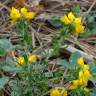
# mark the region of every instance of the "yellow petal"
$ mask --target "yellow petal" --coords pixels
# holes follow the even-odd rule
[[[85,26],[78,24],[77,25],[76,23],[75,28],[76,33],[83,33]]]
[[[73,85],[77,85],[78,87],[79,84],[79,80],[73,80]]]
[[[89,65],[84,65],[83,68],[84,72],[86,70],[89,70]]]
[[[17,62],[19,65],[23,65],[25,62],[24,57],[19,57],[17,61]]]
[[[31,63],[36,62],[37,58],[37,56],[36,55],[32,55],[28,57],[28,61]]]
[[[50,92],[50,96],[59,96],[60,94],[59,90],[55,88],[56,89],[52,89]]]
[[[72,90],[77,89],[79,87],[75,85],[71,85],[69,89]]]
[[[93,77],[89,70],[84,70],[84,74],[86,79],[92,78]]]
[[[77,59],[77,64],[81,65],[79,66],[84,66],[84,61],[83,57],[79,57],[81,58]]]
[[[79,82],[80,84],[85,86],[87,84],[88,78],[87,79],[83,71],[81,70],[79,73]]]
[[[75,18],[74,23],[79,24],[81,24],[82,18],[80,16],[79,18]]]
[[[65,89],[62,95],[63,96],[67,96],[67,91]]]
[[[84,75],[83,71],[81,69],[79,72],[79,78],[82,78]]]
[[[29,20],[34,18],[35,16],[35,12],[27,12],[26,16],[24,17]]]
[[[24,6],[22,9],[21,7],[21,13],[23,16],[27,15],[26,12],[27,14],[27,10]]]
[[[66,24],[70,24],[71,22],[66,15],[60,18],[61,23],[62,22]]]
[[[83,76],[83,77],[79,79],[79,84],[85,86],[86,86],[88,80]]]
[[[70,89],[76,89],[79,85],[79,80],[73,80],[73,83],[70,87]]]
[[[13,7],[12,8],[10,14],[10,18],[14,21],[15,21],[21,18],[21,14],[20,14],[19,10]]]
[[[73,13],[71,12],[69,12],[68,15],[69,20],[71,20],[71,23],[75,18],[75,17]]]
[[[21,13],[24,18],[29,20],[34,18],[35,16],[35,12],[28,12],[27,8],[23,7],[25,8],[21,8]]]

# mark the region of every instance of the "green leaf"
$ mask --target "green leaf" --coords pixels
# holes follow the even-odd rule
[[[47,78],[52,77],[53,77],[53,73],[50,71],[51,72],[46,72],[45,75],[45,77],[49,77]]]
[[[52,19],[55,20],[59,20],[60,18],[60,16],[52,16]]]
[[[0,56],[4,56],[5,52],[6,51],[2,48],[0,48]]]
[[[61,29],[61,33],[60,36],[66,36],[69,32],[69,26],[67,26]]]
[[[62,65],[67,68],[70,69],[71,69],[71,67],[69,63],[65,60],[64,59],[60,59],[59,61],[58,59],[58,65]]]
[[[7,56],[6,59],[7,64],[8,64],[13,67],[15,67],[15,62],[12,58],[12,57]]]
[[[6,51],[10,51],[14,48],[13,47],[10,41],[6,39],[0,39],[0,48],[1,48]]]
[[[65,41],[65,39],[68,35],[69,31],[69,26],[62,28],[60,32],[60,40],[59,41],[61,45],[64,45]]]
[[[96,77],[96,65],[94,64],[90,64],[90,71],[94,77],[95,79]]]
[[[52,20],[48,21],[51,26],[57,27],[61,27],[63,25],[62,22],[60,22],[59,18],[60,20],[60,16],[54,16],[53,15]]]
[[[95,93],[96,95],[96,87],[95,87],[91,89],[92,93]],[[95,96],[95,95],[94,94],[94,96]]]
[[[51,20],[53,21],[49,21],[49,24],[55,27],[61,27],[62,25],[62,23],[58,20]]]
[[[6,72],[17,72],[15,73],[22,72],[23,71],[22,67],[17,67],[19,68],[15,67],[14,67],[6,65],[1,68]]]
[[[0,79],[0,88],[3,88],[5,84],[6,85],[8,83],[9,79],[9,77],[3,77],[1,78]]]
[[[88,13],[87,18],[88,22],[90,23],[94,22],[94,16],[89,14]]]
[[[72,9],[72,12],[76,13],[80,13],[80,7],[78,5],[74,5]]]
[[[90,23],[86,29],[85,29],[84,33],[81,34],[83,38],[84,37],[87,37],[96,35],[96,22],[95,21],[91,23]],[[90,41],[89,40],[89,42],[90,42]],[[93,42],[94,42],[94,41],[93,40]]]
[[[40,70],[44,69],[44,66],[39,64],[35,64],[37,65],[33,65],[33,69],[36,71],[40,71]]]
[[[69,60],[70,64],[70,65],[74,70],[77,65],[78,67],[77,60],[77,59],[81,57],[80,53],[78,52],[73,52],[75,53],[71,53],[73,54],[71,55]]]

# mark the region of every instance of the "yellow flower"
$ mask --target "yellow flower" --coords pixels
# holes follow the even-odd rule
[[[85,86],[87,85],[87,82],[89,80],[83,77],[79,79],[79,84]]]
[[[86,81],[87,82],[85,78],[84,79],[84,74],[82,70],[79,72],[79,81],[80,85],[85,85]]]
[[[82,18],[80,16],[79,18],[75,18],[74,23],[77,24],[81,24]]]
[[[66,24],[66,25],[71,23],[68,17],[66,15],[60,18],[61,23],[62,22]]]
[[[78,86],[79,84],[79,80],[73,80],[73,85],[74,85]]]
[[[17,66],[18,67],[24,64],[25,62],[24,57],[19,57],[17,61],[16,67]]]
[[[36,62],[37,58],[37,56],[36,55],[32,55],[28,57],[28,61],[31,63]]]
[[[35,17],[35,13],[33,12],[28,12],[26,16],[24,17],[29,20],[34,18]]]
[[[60,94],[60,93],[58,89],[55,88],[50,91],[50,96],[59,96]]]
[[[72,83],[73,83],[70,87],[70,89],[76,89],[79,85],[79,80],[73,80]]]
[[[20,14],[19,10],[13,7],[12,8],[12,9],[10,13],[10,18],[14,21],[15,21],[21,18],[21,14]]]
[[[84,61],[83,57],[79,57],[81,58],[77,59],[77,64],[81,65],[79,66],[84,66]]]
[[[67,24],[71,24],[71,23],[75,18],[74,14],[71,12],[68,13],[68,18],[67,15],[64,16],[60,18],[60,21],[66,24],[67,26]]]
[[[80,24],[75,24],[75,30],[77,34],[82,33],[84,32],[84,28],[86,27]]]
[[[82,69],[79,73],[79,78],[81,86],[82,85],[86,85],[89,78],[90,78],[89,73],[90,72],[88,71],[84,72],[86,71],[82,71]],[[88,73],[87,73],[85,72],[88,72]]]
[[[84,88],[85,93],[86,92],[90,92],[90,89],[88,88]]]
[[[27,10],[24,6],[22,9],[21,7],[21,13],[23,16],[27,15],[26,12],[27,14]]]
[[[82,70],[80,70],[79,73],[79,79],[83,78],[84,76],[84,74]]]
[[[93,77],[89,70],[84,70],[84,74],[86,79],[92,78]]]
[[[93,77],[89,70],[89,65],[84,65],[83,68],[84,76],[87,80],[88,79]]]
[[[62,16],[60,19],[60,21],[66,24],[67,25],[73,23],[75,31],[75,34],[78,35],[79,33],[83,33],[85,26],[84,26],[80,23],[82,23],[82,18],[81,17],[77,17],[76,19],[75,15],[71,12],[69,12],[68,15]],[[74,30],[73,29],[73,31],[74,31]]]
[[[74,14],[71,12],[69,12],[68,15],[69,20],[72,22],[75,18]]]
[[[67,96],[67,91],[65,89],[62,95],[63,96]]]
[[[83,70],[82,69],[79,73],[79,78],[81,86],[82,85],[86,85],[88,81],[88,79],[92,78],[93,77],[89,70],[88,71],[89,67],[88,65],[84,65]]]
[[[22,8],[21,9],[21,13],[24,18],[28,20],[33,19],[35,16],[35,12],[28,12],[28,10],[24,7]]]
[[[70,89],[76,89],[78,87],[84,85],[82,86],[86,86],[89,79],[93,77],[89,70],[89,65],[85,65],[84,62],[83,58],[82,57],[78,59],[78,65],[79,63],[82,67],[82,70],[79,71],[79,78],[77,80],[73,80],[73,84],[71,85]]]
[[[84,65],[83,68],[84,72],[86,70],[89,70],[89,65]]]

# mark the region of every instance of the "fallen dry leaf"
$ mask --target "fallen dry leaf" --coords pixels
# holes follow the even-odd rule
[[[34,11],[38,14],[44,12],[44,6],[43,5],[39,5],[35,7],[34,6]]]
[[[15,0],[18,5],[20,6],[24,6],[25,0]]]

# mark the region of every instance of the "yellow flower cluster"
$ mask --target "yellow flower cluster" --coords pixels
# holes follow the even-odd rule
[[[64,16],[60,18],[60,22],[61,21],[66,24],[71,24],[75,18],[74,14],[71,12],[69,12],[68,15],[64,15]]]
[[[50,91],[50,96],[67,96],[67,91],[62,89],[63,90],[55,88]]]
[[[80,23],[82,23],[82,18],[80,17],[75,17],[73,13],[71,12],[69,12],[68,15],[65,15],[60,18],[60,21],[66,24],[67,25],[73,23],[75,28],[75,32],[78,34],[83,32],[85,27],[86,26],[84,26]]]
[[[37,58],[37,56],[35,55],[30,55],[28,58],[29,63],[31,63],[36,62]]]
[[[25,60],[24,57],[19,57],[17,61],[16,66],[19,67],[25,64]],[[32,63],[36,62],[37,58],[37,57],[34,53],[32,56],[31,54],[28,58],[28,62],[30,63]]]
[[[10,14],[10,18],[14,21],[16,21],[21,18],[24,18],[28,20],[33,19],[35,16],[35,12],[28,12],[27,8],[23,7],[23,9],[22,7],[20,11],[17,9],[13,7],[12,8]]]
[[[24,57],[19,57],[16,64],[17,67],[22,66],[25,62]]]
[[[71,87],[69,88],[72,89],[76,89],[78,87],[84,85],[82,86],[86,86],[89,79],[90,78],[92,78],[93,77],[89,70],[89,65],[84,64],[84,60],[81,56],[77,61],[77,62],[82,68],[83,69],[79,71],[79,78],[77,80],[73,80],[73,83]]]

